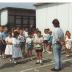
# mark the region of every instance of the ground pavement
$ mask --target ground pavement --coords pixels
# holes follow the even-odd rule
[[[29,58],[25,58],[21,60],[22,61],[17,64],[11,63],[8,58],[4,59],[0,58],[0,72],[53,72],[49,69],[51,69],[54,63],[53,64],[52,58],[52,54],[45,53],[43,54],[43,58],[44,62],[43,60],[44,64],[42,65],[36,65],[35,63],[36,61],[35,56],[33,56],[31,61]],[[67,58],[65,55],[66,54],[62,54],[63,70],[59,71],[62,72],[72,72],[72,56]]]

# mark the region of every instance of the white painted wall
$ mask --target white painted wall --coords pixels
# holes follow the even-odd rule
[[[49,5],[51,6],[47,5],[46,5],[39,7],[36,8],[36,27],[40,29],[42,32],[43,34],[43,30],[46,28],[50,28],[52,31],[54,27],[53,28],[52,21],[55,17],[56,18],[60,21],[60,25],[64,32],[67,30],[69,30],[72,34],[72,3],[67,3],[65,4],[58,4],[60,5],[56,4],[52,5],[53,6]]]
[[[8,11],[7,10],[3,10],[1,13],[1,25],[6,25],[8,20]]]

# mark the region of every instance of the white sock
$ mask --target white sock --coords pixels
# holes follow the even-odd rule
[[[40,62],[38,59],[37,62]]]
[[[40,61],[41,64],[42,62],[42,60],[38,60]]]

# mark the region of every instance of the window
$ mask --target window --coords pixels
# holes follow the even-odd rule
[[[16,24],[21,24],[21,16],[16,16]]]
[[[28,17],[23,17],[23,24],[28,24]]]
[[[10,24],[14,24],[14,16],[9,16],[9,22]]]
[[[34,25],[34,17],[30,17],[30,25]]]

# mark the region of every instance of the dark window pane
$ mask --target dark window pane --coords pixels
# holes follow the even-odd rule
[[[30,17],[30,21],[29,21],[31,26],[35,25],[34,24],[34,17]]]
[[[21,16],[16,16],[17,19],[21,19]]]
[[[16,24],[21,24],[21,19],[17,18],[19,19],[16,19]]]
[[[23,24],[28,24],[28,17],[23,17]]]
[[[9,16],[9,23],[12,24],[14,23],[14,16]]]

